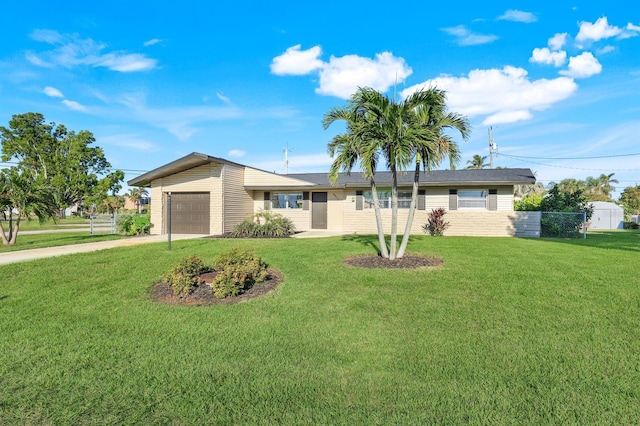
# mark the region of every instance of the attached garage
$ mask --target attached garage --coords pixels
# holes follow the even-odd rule
[[[172,192],[170,195],[171,216],[171,232],[177,234],[210,234],[210,193],[200,192]]]

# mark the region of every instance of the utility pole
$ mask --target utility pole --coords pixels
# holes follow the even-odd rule
[[[288,174],[288,168],[289,164],[288,157],[289,148],[288,147],[288,142],[284,148],[283,147],[284,154],[284,158],[285,174]]]
[[[488,130],[490,155],[490,169],[493,169],[493,155],[494,151],[497,151],[497,144],[493,141],[492,134],[492,127],[490,126]]]

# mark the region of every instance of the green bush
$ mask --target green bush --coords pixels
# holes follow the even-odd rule
[[[254,252],[250,250],[240,249],[235,249],[218,255],[214,260],[214,269],[219,272],[212,282],[212,289],[216,298],[224,298],[228,296],[237,296],[250,288],[255,284],[265,281],[268,277],[267,264]]]
[[[428,216],[428,223],[422,226],[424,232],[429,234],[433,236],[443,236],[446,229],[450,226],[449,222],[444,222],[444,216],[446,212],[442,207],[437,209],[432,209],[432,212]]]
[[[207,267],[201,259],[195,256],[190,256],[183,259],[169,271],[163,275],[161,281],[166,284],[172,287],[174,294],[190,294],[201,282],[199,275],[211,270],[211,268]]]
[[[119,216],[116,222],[117,231],[118,233],[131,236],[149,234],[151,226],[150,219],[150,213],[144,214],[127,214]]]
[[[635,230],[636,229],[640,229],[640,224],[636,223],[632,221],[624,221],[623,224],[623,229],[631,229]]]
[[[231,234],[237,238],[256,238],[260,237],[267,238],[280,238],[287,237],[295,233],[295,227],[290,219],[279,214],[268,211],[263,211],[256,214],[235,226]]]

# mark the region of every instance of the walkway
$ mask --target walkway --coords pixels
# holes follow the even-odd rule
[[[36,259],[59,256],[70,254],[97,251],[119,247],[123,247],[151,243],[168,242],[168,235],[148,235],[150,236],[135,237],[109,241],[105,241],[53,247],[0,253],[0,265],[32,260]],[[294,235],[293,238],[318,238],[342,235],[342,233],[337,233],[329,231],[306,231]],[[172,241],[207,237],[209,235],[195,234],[172,234]],[[19,234],[40,233],[49,231],[21,231]],[[52,231],[55,232],[66,232],[64,231]]]

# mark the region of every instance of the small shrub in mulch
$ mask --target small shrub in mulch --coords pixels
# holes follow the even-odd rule
[[[442,259],[429,257],[404,255],[402,258],[393,260],[379,256],[359,256],[347,258],[344,261],[345,264],[355,267],[368,268],[395,268],[414,269],[428,267],[436,267],[442,265]]]
[[[205,264],[202,260],[195,256],[191,256],[184,258],[168,272],[163,275],[161,281],[154,286],[151,292],[155,300],[166,303],[191,305],[210,304],[217,300],[223,300],[227,303],[249,299],[263,294],[273,289],[280,281],[281,274],[271,268],[252,250],[240,249],[233,249],[219,255],[214,258],[212,267]]]
[[[202,283],[194,288],[191,293],[175,295],[171,287],[161,282],[157,283],[151,288],[150,293],[152,299],[157,302],[170,305],[195,306],[218,305],[229,305],[254,299],[265,295],[276,289],[284,280],[283,274],[273,268],[269,268],[266,280],[253,286],[237,296],[230,296],[223,298],[216,298],[211,284],[217,275],[217,272],[210,272],[198,276],[198,280]]]

